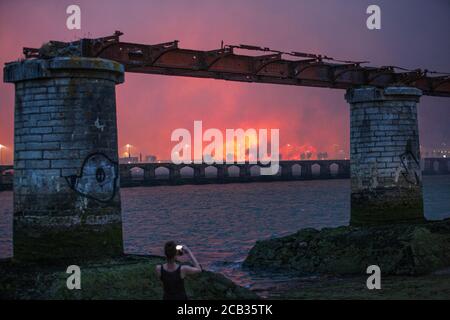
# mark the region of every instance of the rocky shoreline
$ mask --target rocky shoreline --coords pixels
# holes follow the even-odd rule
[[[256,272],[263,269],[279,273],[299,275],[296,279],[266,289],[258,293],[265,298],[274,299],[450,299],[450,218],[440,221],[430,221],[418,224],[403,224],[367,227],[354,227],[348,226],[318,230],[314,229],[303,229],[294,234],[285,237],[259,241],[253,247],[243,264],[244,267]],[[381,268],[382,290],[368,290],[366,286],[367,275],[366,268],[370,265],[377,265]]]
[[[428,275],[416,276],[395,276],[389,275],[381,277],[381,290],[368,290],[366,286],[367,275],[337,276],[328,275],[312,276],[301,279],[294,279],[288,282],[277,284],[263,290],[255,290],[259,295],[265,299],[288,300],[292,299],[321,300],[340,300],[344,299],[371,300],[404,300],[417,299],[426,300],[430,299],[435,300],[439,299],[446,300],[450,300],[450,269],[445,269]]]
[[[81,269],[81,290],[67,290],[66,281],[69,275],[66,271],[68,265],[75,264],[71,261],[55,263],[50,265],[36,264],[21,264],[9,259],[0,262],[0,299],[66,300],[103,299],[113,300],[118,299],[135,299],[139,300],[154,299],[158,300],[162,298],[162,287],[154,272],[155,265],[164,261],[162,257],[152,256],[124,255],[123,257],[107,259],[77,262]],[[236,299],[259,299],[257,295],[249,290],[239,286],[220,274],[206,271],[186,280],[186,288],[189,299],[197,300]]]
[[[325,228],[321,230],[311,229],[303,229],[292,235],[280,238],[258,241],[251,250],[243,265],[248,268],[256,270],[262,268],[277,271],[287,271],[305,275],[310,274],[332,274],[349,275],[366,274],[366,268],[370,265],[378,265],[383,275],[423,275],[450,266],[450,219],[439,221],[431,221],[419,224],[402,224],[367,227],[353,227],[349,226],[334,228]]]
[[[407,224],[371,227],[350,227],[326,228],[321,230],[303,229],[292,235],[281,238],[258,241],[251,250],[243,266],[253,271],[261,270],[287,274],[295,274],[299,276],[292,280],[274,284],[261,290],[257,288],[247,289],[237,285],[222,275],[210,272],[206,272],[186,280],[186,287],[189,298],[195,300],[234,299],[257,299],[261,298],[276,299],[450,299],[450,219],[439,221],[432,221],[420,224]],[[42,300],[69,299],[162,299],[162,287],[154,272],[155,265],[164,261],[163,257],[153,256],[125,255],[117,258],[77,261],[82,271],[82,290],[68,290],[66,286],[67,275],[66,270],[74,261],[61,261],[50,264],[23,264],[12,259],[0,260],[0,299],[37,299]],[[382,290],[367,290],[366,283],[367,278],[366,267],[373,264],[380,265],[382,276]]]

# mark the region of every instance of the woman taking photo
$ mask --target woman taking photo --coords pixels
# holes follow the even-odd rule
[[[184,245],[178,245],[178,247],[174,241],[170,241],[165,244],[164,250],[167,261],[165,264],[159,265],[156,266],[156,272],[159,278],[162,282],[164,291],[163,300],[187,300],[187,297],[184,284],[184,278],[189,275],[196,274],[202,272],[202,268],[188,247]],[[176,257],[184,254],[188,254],[193,266],[183,265],[176,263]]]

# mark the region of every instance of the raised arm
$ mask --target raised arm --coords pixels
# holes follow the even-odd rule
[[[187,254],[188,254],[191,261],[193,265],[193,267],[189,266],[184,266],[182,267],[182,271],[183,275],[197,274],[198,273],[202,272],[202,268],[193,254],[191,250],[187,246],[183,245],[183,251]]]

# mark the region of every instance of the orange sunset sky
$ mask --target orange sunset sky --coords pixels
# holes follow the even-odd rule
[[[98,37],[110,35],[116,30],[123,31],[122,41],[152,44],[180,39],[179,47],[206,50],[219,48],[222,39],[226,44],[251,44],[286,51],[299,51],[325,54],[339,59],[369,60],[373,66],[396,65],[408,68],[423,68],[450,72],[450,41],[448,40],[450,1],[330,1],[144,1],[130,0],[50,1],[0,0],[0,64],[21,58],[22,46],[37,47],[49,40],[71,41],[84,37]],[[175,143],[170,141],[171,132],[178,127],[193,130],[193,120],[203,120],[203,128],[256,128],[279,128],[281,151],[284,159],[295,158],[304,150],[327,151],[330,157],[334,157],[337,144],[348,156],[349,146],[349,109],[342,90],[281,86],[277,85],[236,83],[217,80],[131,74],[127,72],[125,83],[117,86],[117,102],[120,154],[126,153],[125,144],[132,144],[132,154],[155,155],[160,159],[168,159]],[[432,145],[444,142],[450,145],[450,98],[422,97],[419,109],[419,121],[422,146]],[[12,162],[14,86],[0,82],[0,143],[9,147],[4,156],[8,162]],[[382,11],[382,30],[371,31],[366,28],[366,9],[369,4],[379,4]],[[66,30],[66,7],[71,4],[79,5],[82,11],[81,30]]]

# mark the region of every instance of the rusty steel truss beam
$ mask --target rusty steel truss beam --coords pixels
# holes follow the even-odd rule
[[[127,72],[208,78],[236,81],[344,89],[360,86],[370,86],[385,87],[395,85],[404,85],[416,87],[422,90],[424,95],[450,97],[450,77],[447,73],[436,76],[429,76],[433,73],[426,70],[407,70],[390,66],[384,67],[370,67],[360,65],[367,62],[340,61],[324,56],[298,52],[282,52],[269,49],[246,45],[232,46],[223,46],[218,50],[204,51],[178,48],[178,41],[151,45],[122,42],[118,38],[123,34],[117,30],[114,35],[95,39],[82,39],[76,42],[66,43],[53,41],[49,43],[51,48],[58,49],[53,51],[44,46],[40,49],[23,48],[26,58],[48,58],[58,55],[77,55],[85,57],[98,57],[113,60],[123,64]],[[236,49],[263,51],[267,53],[258,56],[235,54]],[[287,55],[292,59],[285,59]]]

